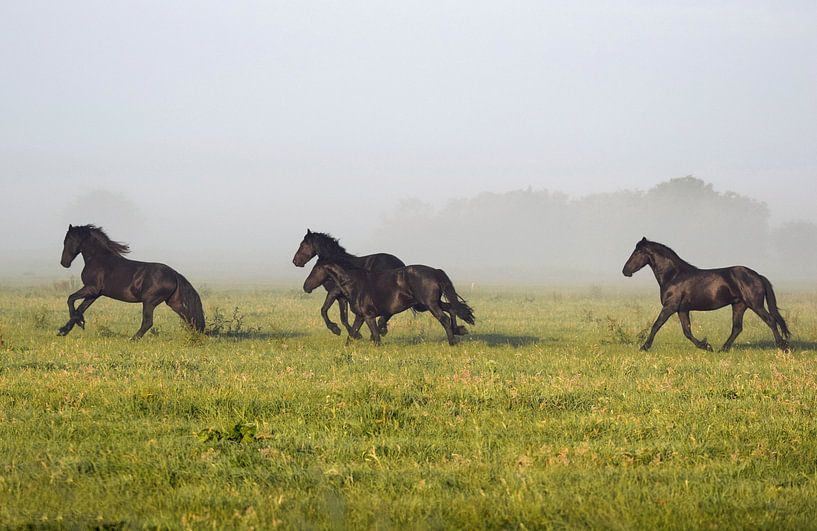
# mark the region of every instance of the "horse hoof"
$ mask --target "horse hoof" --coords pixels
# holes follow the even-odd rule
[[[364,338],[363,337],[362,334],[358,333],[353,333],[355,334],[350,334],[350,337],[355,340],[359,340]]]
[[[701,347],[705,350],[711,352],[713,352],[713,349],[711,345],[707,343],[706,343]]]
[[[334,323],[328,326],[328,327],[331,332],[335,335],[341,336],[341,329]]]
[[[77,326],[84,330],[85,328],[85,323],[84,319],[80,318],[76,323]]]
[[[59,336],[65,336],[68,334],[68,330],[64,328],[59,328],[57,334]]]
[[[454,335],[459,335],[461,336],[469,334],[469,333],[468,329],[464,326],[457,326],[454,332],[456,334]]]
[[[647,352],[649,350],[650,346],[650,345],[645,344],[641,346],[639,350],[643,352]]]

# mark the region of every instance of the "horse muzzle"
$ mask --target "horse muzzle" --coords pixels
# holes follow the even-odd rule
[[[634,273],[623,270],[622,273],[625,277],[632,277]]]

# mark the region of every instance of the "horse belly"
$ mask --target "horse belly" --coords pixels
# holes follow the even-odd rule
[[[708,286],[702,290],[693,293],[685,298],[685,303],[681,306],[686,306],[685,310],[704,311],[715,310],[733,304],[739,300],[739,294],[725,282],[718,282]]]
[[[400,313],[413,306],[416,302],[414,298],[409,294],[401,291],[392,294],[379,302],[378,306],[380,310],[379,315],[394,315]]]
[[[405,293],[400,293],[397,298],[396,305],[396,310],[398,310],[393,313],[398,313],[404,311],[409,308],[415,305],[417,302],[415,298],[409,294]]]
[[[141,295],[142,286],[141,282],[137,284],[133,284],[128,282],[109,282],[103,291],[103,295],[124,302],[139,302],[142,300]]]

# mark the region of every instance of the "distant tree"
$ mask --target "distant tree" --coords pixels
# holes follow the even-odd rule
[[[704,268],[742,263],[762,269],[771,263],[769,213],[765,204],[732,192],[717,192],[711,184],[690,176],[665,181],[646,191],[619,191],[571,199],[562,193],[529,189],[498,193],[484,193],[451,201],[440,210],[414,200],[405,202],[376,230],[376,246],[387,246],[409,261],[424,261],[442,266],[494,272],[525,271],[540,277],[574,278],[578,272],[616,276],[637,241],[643,236],[673,246],[683,257]]]
[[[104,227],[110,236],[115,239],[122,239],[133,238],[139,232],[143,231],[146,219],[135,203],[126,197],[111,191],[103,189],[96,189],[80,195],[65,208],[62,217],[65,224],[81,225],[89,223]]]
[[[647,191],[644,197],[644,206],[647,210],[652,234],[655,239],[666,240],[666,244],[688,246],[687,254],[693,254],[689,259],[702,267],[731,264],[737,262],[746,262],[760,265],[768,262],[768,207],[763,203],[732,192],[718,193],[712,185],[691,176],[687,176],[662,183]],[[683,254],[685,249],[676,249]]]

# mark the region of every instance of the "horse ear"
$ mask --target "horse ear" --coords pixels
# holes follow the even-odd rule
[[[73,228],[72,224],[69,224],[69,230]]]
[[[646,237],[642,237],[641,241],[642,243],[647,241]]]
[[[311,230],[308,228],[307,231],[307,235],[308,235],[312,234]]]

